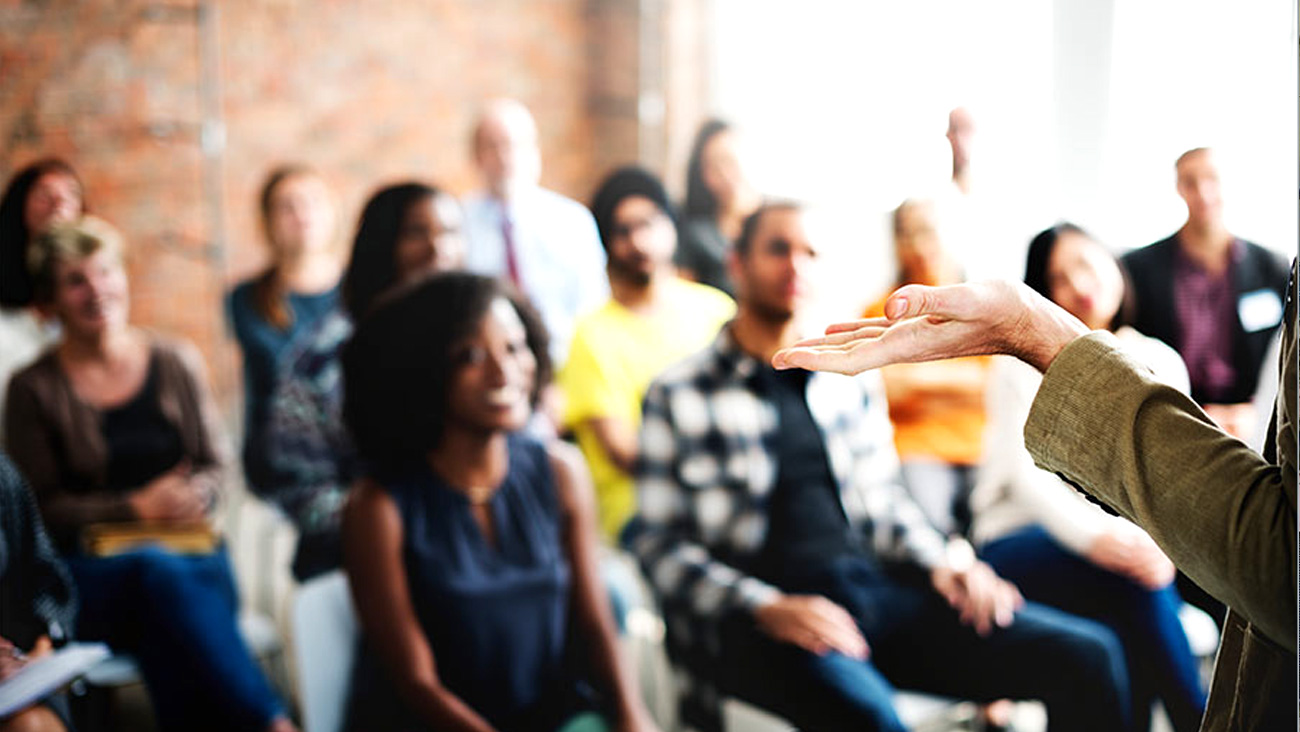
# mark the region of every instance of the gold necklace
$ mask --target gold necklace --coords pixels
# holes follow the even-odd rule
[[[488,502],[496,492],[496,488],[488,486],[471,486],[462,490],[471,505],[482,505]]]

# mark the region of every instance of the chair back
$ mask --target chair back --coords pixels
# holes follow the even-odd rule
[[[292,609],[293,645],[297,671],[298,693],[303,719],[304,732],[343,732],[353,665],[359,631],[346,575],[340,569],[308,581],[300,587],[295,596]]]

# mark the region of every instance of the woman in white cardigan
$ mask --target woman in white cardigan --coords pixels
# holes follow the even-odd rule
[[[988,397],[988,424],[983,462],[972,497],[972,537],[982,557],[1002,576],[1015,583],[1026,598],[1105,623],[1117,633],[1125,647],[1132,687],[1135,731],[1149,728],[1151,701],[1160,699],[1178,732],[1197,729],[1206,699],[1196,662],[1177,616],[1182,601],[1173,585],[1175,567],[1141,528],[1106,511],[1054,475],[1037,468],[1023,443],[1023,427],[1042,376],[1033,367],[1006,357],[995,364]],[[1189,389],[1186,369],[1175,350],[1124,325],[1130,305],[1127,277],[1116,257],[1076,225],[1062,223],[1038,234],[1030,244],[1025,280],[1028,285],[1072,313],[1091,328],[1110,330],[1159,377],[1185,392]]]

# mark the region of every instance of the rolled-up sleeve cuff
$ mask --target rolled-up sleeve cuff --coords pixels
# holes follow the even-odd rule
[[[736,587],[736,596],[740,604],[751,613],[776,599],[782,594],[778,588],[752,577],[745,577],[739,581]]]

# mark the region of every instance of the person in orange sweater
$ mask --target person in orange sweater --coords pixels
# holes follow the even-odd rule
[[[965,534],[970,522],[968,501],[982,449],[985,424],[985,391],[990,365],[989,357],[974,357],[935,362],[892,365],[882,369],[896,446],[908,490],[937,529],[946,534]],[[899,205],[892,216],[898,279],[890,291],[909,283],[937,286],[961,283],[964,277],[958,262],[943,248],[933,201],[910,199]],[[875,317],[883,314],[886,294],[867,308],[863,317]]]

